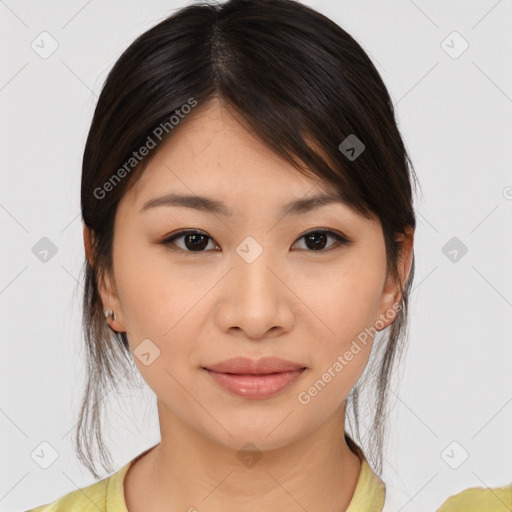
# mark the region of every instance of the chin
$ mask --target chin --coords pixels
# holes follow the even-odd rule
[[[216,417],[220,424],[224,426],[226,431],[216,422],[213,431],[209,430],[203,432],[209,437],[216,442],[230,449],[238,451],[250,442],[255,446],[257,450],[262,451],[276,450],[282,448],[295,442],[307,434],[295,430],[291,431],[290,427],[297,427],[297,418],[293,419],[295,426],[285,420],[286,415],[281,412],[273,416],[268,416],[255,421],[254,414],[244,418],[232,419]],[[208,427],[213,427],[210,423]]]

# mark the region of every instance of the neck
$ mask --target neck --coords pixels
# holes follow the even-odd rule
[[[219,512],[264,510],[271,511],[292,510],[314,512],[341,511],[347,508],[354,493],[361,467],[361,460],[349,449],[344,436],[344,405],[321,427],[307,436],[291,444],[270,450],[260,451],[255,447],[253,453],[245,452],[227,447],[191,428],[159,402],[158,404],[162,442],[136,462],[129,471],[131,487],[125,481],[125,495],[129,512],[161,510],[183,510],[206,509],[210,512]]]

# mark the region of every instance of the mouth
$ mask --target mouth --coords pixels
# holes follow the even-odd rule
[[[215,371],[208,368],[202,368],[208,373],[215,383],[232,394],[249,399],[262,399],[269,398],[276,395],[293,384],[300,378],[307,368],[303,367],[291,370],[266,373],[236,373]]]

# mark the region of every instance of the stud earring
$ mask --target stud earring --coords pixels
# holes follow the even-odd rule
[[[110,323],[112,321],[116,320],[116,315],[114,311],[105,311],[104,314],[106,321]]]

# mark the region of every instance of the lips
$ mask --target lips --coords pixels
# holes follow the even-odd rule
[[[212,365],[205,367],[205,369],[220,373],[239,374],[267,374],[289,372],[293,372],[306,368],[304,365],[278,358],[272,357],[266,357],[258,360],[242,357],[237,357]]]
[[[271,357],[255,360],[239,357],[224,361],[220,363],[203,368],[210,376],[216,384],[233,394],[249,399],[265,399],[276,395],[297,381],[307,368],[298,363]]]

